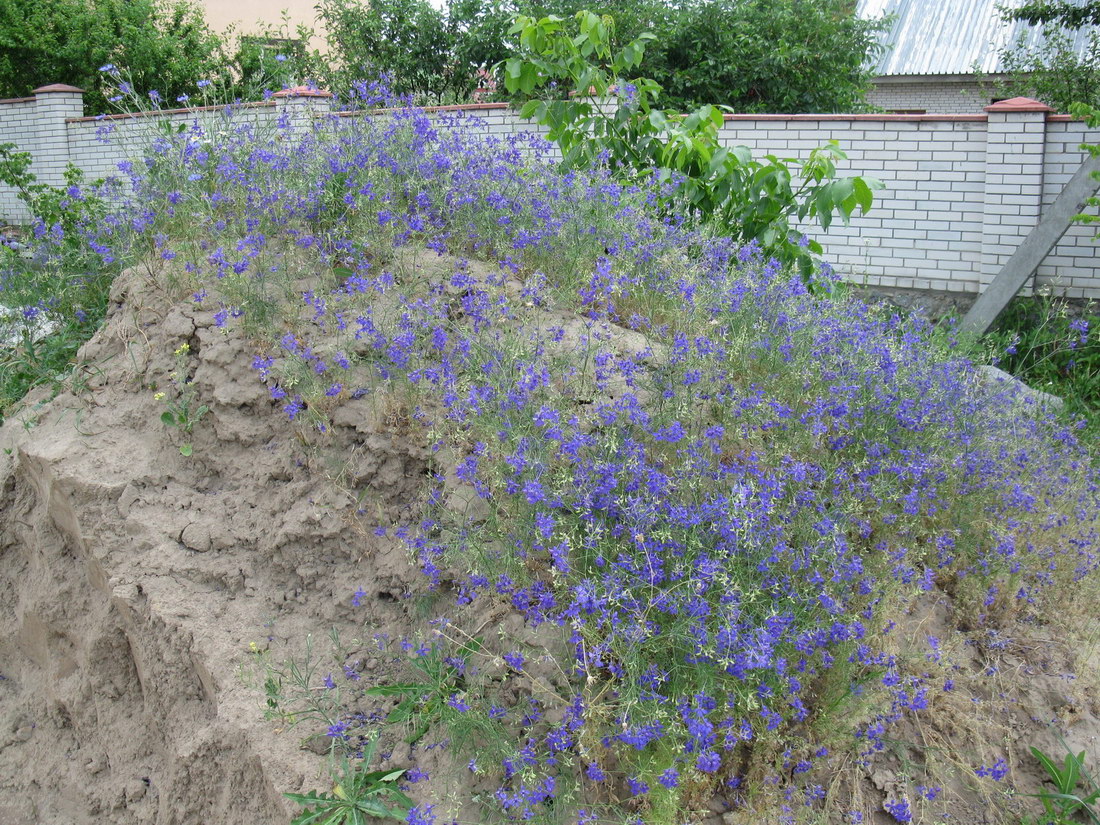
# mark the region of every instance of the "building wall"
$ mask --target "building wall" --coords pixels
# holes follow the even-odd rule
[[[1083,123],[1027,105],[998,104],[987,112],[949,115],[729,115],[719,137],[725,146],[746,145],[757,155],[772,154],[785,158],[800,158],[830,140],[837,140],[848,156],[837,172],[875,177],[885,182],[869,215],[856,214],[847,227],[839,220],[824,234],[814,225],[804,229],[822,242],[827,259],[849,280],[873,287],[919,289],[975,294],[988,285],[1087,155],[1079,148],[1082,141],[1100,142],[1100,130],[1087,130]],[[58,116],[72,107],[71,95],[63,108],[37,100],[0,103],[0,138],[37,151],[45,135],[65,135],[49,154],[36,153],[36,170],[54,178],[70,159],[93,177],[116,174],[119,160],[140,153],[151,117],[185,122],[196,117],[221,117],[221,110],[193,110],[138,117],[117,116],[101,119]],[[1100,299],[1100,246],[1092,241],[1093,228],[1073,225],[1038,271],[1038,283],[1048,284],[1070,297]],[[435,112],[457,112],[473,119],[475,133],[504,134],[535,129],[502,103],[440,108]],[[286,111],[306,128],[309,120],[330,105],[327,98],[291,95],[246,109],[247,116],[266,123]],[[19,219],[14,194],[0,187],[0,218]]]
[[[1055,293],[1065,292],[1076,297],[1100,297],[1097,288],[1097,274],[1100,267],[1100,240],[1093,239],[1099,230],[1097,224],[1084,224],[1074,223],[1037,270],[1038,285],[1049,285]],[[1095,130],[1087,131],[1081,122],[1062,117],[1047,119],[1043,148],[1041,201],[1044,208],[1052,203],[1078,167],[1076,160],[1083,155],[1080,149],[1081,142],[1100,143],[1100,137]]]
[[[313,28],[315,21],[315,0],[231,0],[201,0],[200,4],[203,8],[206,19],[212,29],[220,33],[232,25],[238,33],[251,34],[259,28],[258,23],[276,27],[282,24],[284,10],[286,13],[291,36],[299,23]]]
[[[979,113],[992,102],[991,91],[973,78],[956,78],[952,76],[925,76],[902,79],[898,78],[877,78],[867,100],[871,106],[890,112],[945,114]]]

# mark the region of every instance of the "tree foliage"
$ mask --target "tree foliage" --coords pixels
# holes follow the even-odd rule
[[[614,18],[582,10],[574,16],[575,26],[555,15],[537,19],[519,15],[510,32],[519,38],[518,53],[502,63],[508,91],[531,97],[520,113],[549,128],[548,138],[561,146],[564,169],[609,165],[613,172],[628,179],[654,177],[668,184],[666,204],[671,210],[688,212],[744,243],[754,242],[783,263],[797,266],[804,279],[811,282],[821,245],[802,236],[794,223],[815,220],[826,230],[837,213],[846,223],[857,207],[866,213],[873,201],[872,190],[883,185],[873,178],[837,178],[835,162],[846,157],[834,141],[814,151],[803,161],[766,156],[756,160],[745,146],[724,147],[717,137],[723,122],[723,109],[708,103],[688,113],[656,107],[663,88],[654,79],[638,76],[640,64],[655,36],[645,31],[621,47],[616,39]],[[546,100],[541,97],[542,90],[553,90]]]
[[[209,78],[238,95],[255,94],[256,86],[312,80],[340,94],[348,91],[355,80],[386,75],[393,90],[420,103],[462,102],[482,84],[494,85],[486,70],[510,54],[509,26],[516,15],[570,17],[587,5],[584,0],[446,0],[440,8],[431,0],[316,0],[317,25],[327,33],[328,51],[323,54],[307,48],[312,30],[271,24],[245,36],[211,32],[194,0],[0,0],[0,95],[17,97],[47,83],[64,82],[85,88],[90,113],[107,109],[96,70],[108,62],[123,68],[135,88],[156,89],[167,102],[194,91],[196,80]],[[857,19],[852,0],[686,0],[670,5],[658,0],[602,0],[592,10],[613,16],[625,42],[647,31],[656,34],[648,49],[648,73],[663,87],[665,102],[689,109],[711,102],[745,112],[821,112],[861,110],[870,80],[869,61],[880,49],[877,36],[883,22]]]
[[[325,59],[316,61],[323,84],[339,93],[347,89],[355,80],[385,75],[394,93],[413,96],[419,103],[436,103],[465,100],[478,84],[478,70],[497,62],[506,55],[505,36],[513,12],[504,0],[450,0],[441,10],[426,0],[320,0],[317,6],[318,20],[328,34],[329,52]]]
[[[1007,12],[1007,19],[1027,21],[1031,25],[1054,23],[1072,29],[1078,29],[1088,25],[1100,25],[1100,0],[1089,0],[1083,4],[1079,2],[1070,2],[1066,0],[1037,0],[1025,4],[1018,8]]]
[[[1002,96],[1023,94],[1037,98],[1062,112],[1069,112],[1074,103],[1081,102],[1095,106],[1100,104],[1100,29],[1089,32],[1085,48],[1079,51],[1075,46],[1078,31],[1100,21],[1100,0],[1093,0],[1083,4],[1054,0],[1026,3],[1016,10],[1002,9],[1002,17],[1005,21],[1020,20],[1043,27],[1043,39],[1030,47],[1023,32],[1016,42],[1002,50],[1000,56],[1009,80],[999,84],[998,91]]]
[[[180,94],[193,90],[196,80],[226,72],[221,39],[207,26],[200,9],[189,0],[49,0],[0,0],[0,97],[23,97],[39,86],[64,82],[86,89],[85,105],[91,113],[103,112],[108,105],[100,90],[98,67],[110,63],[126,67],[135,87],[158,90],[164,99],[173,100]]]
[[[663,19],[652,55],[651,75],[665,87],[668,103],[687,108],[710,102],[725,104],[740,112],[810,113],[859,111],[866,108],[865,96],[871,86],[873,58],[882,52],[878,37],[885,22],[862,19],[854,15],[854,3],[846,0],[691,0]]]
[[[581,0],[450,0],[440,12],[426,0],[321,0],[318,9],[338,71],[327,81],[340,89],[349,78],[389,71],[395,90],[433,101],[461,99],[475,87],[475,73],[505,58],[509,41],[508,28],[516,13],[537,19],[553,15],[566,19],[591,5],[594,13],[614,17],[622,42],[632,41],[645,31],[655,35],[647,48],[647,73],[663,87],[666,102],[688,109],[708,103],[727,105],[741,112],[822,112],[857,111],[865,107],[865,95],[871,84],[870,60],[881,51],[878,38],[884,22],[856,18],[852,0],[688,0],[671,6],[659,0],[605,0],[593,5]]]

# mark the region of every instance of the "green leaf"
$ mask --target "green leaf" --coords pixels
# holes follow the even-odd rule
[[[328,815],[329,811],[327,806],[331,801],[326,797],[319,796],[315,793],[305,795],[285,793],[285,796],[303,806],[319,804],[323,806],[312,811],[308,810],[304,811],[292,821],[292,825],[312,825]]]
[[[191,457],[193,450],[191,444],[182,444],[179,449],[181,454],[185,457]]]
[[[362,785],[374,785],[394,781],[405,773],[405,769],[394,771],[380,770],[367,773],[361,775],[359,780]]]
[[[873,201],[873,195],[871,189],[862,177],[855,177],[852,180],[854,194],[863,214],[866,214],[871,208]]]
[[[854,194],[855,185],[852,179],[845,178],[834,181],[829,185],[831,189],[831,196],[833,203],[850,213],[855,206],[855,202],[851,200],[851,206],[844,206]]]
[[[509,92],[515,92],[519,85],[519,80],[522,76],[525,63],[521,58],[515,57],[511,57],[505,63],[505,80],[506,86]]]
[[[1030,750],[1035,758],[1039,761],[1052,779],[1057,785],[1060,778],[1061,772],[1057,765],[1044,752],[1033,746]]]
[[[167,426],[171,427],[176,426],[176,421],[175,417],[173,413],[169,411],[166,411],[161,414],[160,418],[163,423]]]
[[[389,796],[396,800],[399,805],[407,810],[407,809],[412,807],[414,803],[413,800],[401,791],[395,788],[388,788],[387,792]]]
[[[1078,796],[1068,793],[1043,792],[1033,795],[1046,800],[1057,800],[1063,803],[1063,809],[1065,809],[1065,803],[1070,803],[1074,809],[1082,805],[1082,801]]]
[[[1079,756],[1075,756],[1071,753],[1067,754],[1064,761],[1065,768],[1061,790],[1065,793],[1070,793],[1076,789],[1078,782],[1081,764],[1084,757],[1084,751]]]
[[[519,89],[527,94],[531,94],[534,90],[538,77],[537,68],[529,64],[524,64],[521,68],[520,76],[518,82]]]
[[[330,801],[330,797],[315,791],[306,794],[288,793],[282,795],[303,806],[312,805],[325,802]]]

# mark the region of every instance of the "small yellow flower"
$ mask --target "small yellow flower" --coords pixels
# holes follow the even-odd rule
[[[174,351],[174,355],[178,356],[189,352],[189,344],[183,343]]]
[[[164,399],[165,397],[165,393],[163,392],[156,392],[154,395],[154,400],[159,401]]]

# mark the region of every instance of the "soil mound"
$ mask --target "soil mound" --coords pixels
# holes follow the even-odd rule
[[[324,760],[299,748],[300,735],[258,723],[262,697],[240,671],[250,651],[287,639],[293,645],[330,627],[371,627],[397,635],[409,624],[400,595],[418,584],[402,544],[351,528],[356,499],[331,483],[332,468],[317,467],[319,452],[296,437],[251,371],[242,332],[217,329],[213,312],[157,294],[137,269],[117,280],[111,314],[104,328],[85,346],[69,389],[51,400],[33,396],[0,430],[0,635],[0,821],[8,825],[108,823],[271,823],[288,821],[293,808],[280,793],[324,786]],[[398,520],[422,482],[427,459],[416,439],[394,437],[378,418],[349,411],[338,417],[327,439],[353,461],[341,471],[368,495],[373,513],[383,520]],[[179,432],[160,423],[164,404],[153,396],[175,368],[173,352],[188,343],[197,395],[211,408],[189,437],[194,455],[181,456]],[[360,585],[372,596],[353,610],[347,597]]]
[[[402,639],[422,623],[407,595],[426,591],[426,580],[411,566],[404,543],[370,528],[415,520],[428,476],[440,463],[399,402],[375,397],[348,400],[331,414],[327,432],[310,437],[291,427],[250,366],[252,345],[239,327],[221,327],[213,310],[165,294],[138,268],[118,278],[107,324],[85,347],[66,391],[51,399],[32,395],[0,433],[0,824],[227,825],[288,822],[295,809],[281,795],[326,786],[325,759],[303,746],[302,732],[260,722],[264,690],[248,679],[251,654],[272,646],[281,658],[332,627],[343,631],[349,659],[376,685],[398,681],[395,663],[377,654],[372,635]],[[954,698],[936,698],[935,713],[899,725],[896,748],[833,776],[848,785],[851,808],[880,812],[884,800],[901,796],[908,767],[957,759],[963,775],[988,754],[1009,753],[1016,788],[1034,793],[1042,780],[1026,753],[1032,743],[1056,755],[1060,746],[1046,726],[1059,719],[1074,750],[1100,756],[1100,693],[1092,676],[1098,665],[1057,638],[1055,628],[1025,626],[1006,613],[1002,636],[986,628],[962,629],[948,593],[937,589],[898,620],[899,646],[923,659],[929,637],[940,638],[957,662]],[[187,437],[194,454],[181,455],[184,434],[161,423],[165,405],[156,392],[172,380],[185,344],[196,396],[211,409]],[[985,802],[962,782],[943,790],[935,804],[959,822],[983,822]],[[429,789],[435,800],[447,796],[476,821],[464,772],[442,770]],[[708,824],[751,821],[759,812],[733,812],[716,797]],[[636,351],[646,344],[642,336],[619,329],[610,339],[619,350]],[[517,611],[490,617],[514,637],[527,632]],[[588,334],[583,324],[562,316],[564,348]],[[453,508],[476,506],[468,495]],[[889,822],[884,812],[867,821]]]

